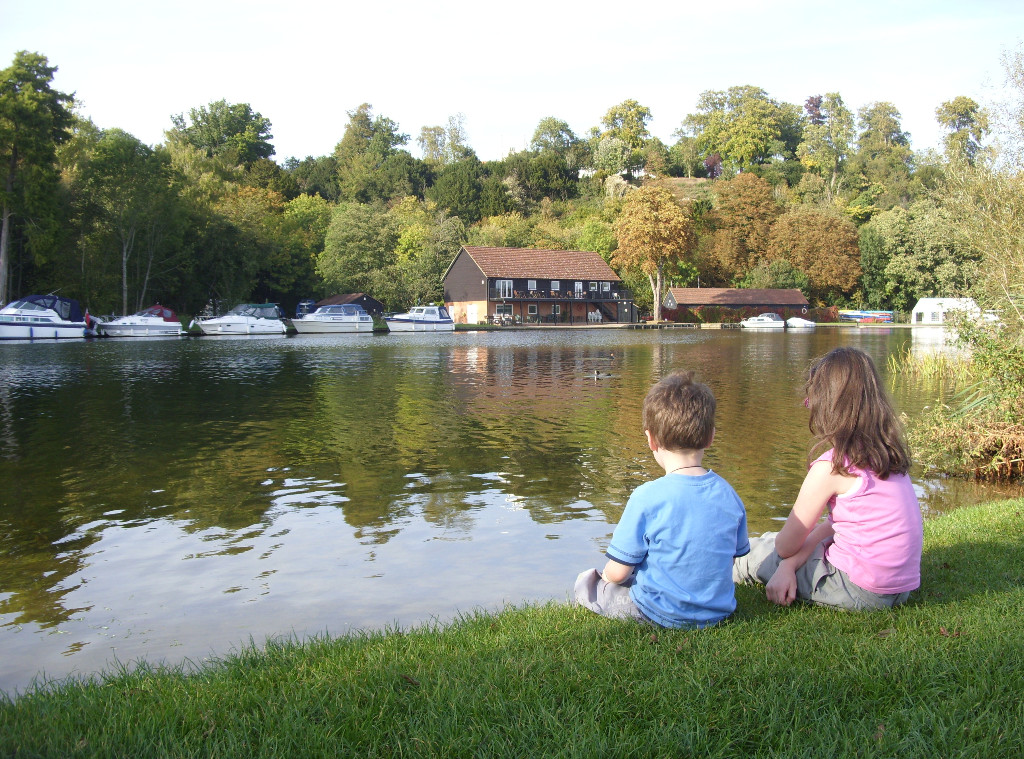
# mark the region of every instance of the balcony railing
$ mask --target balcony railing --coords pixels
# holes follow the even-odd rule
[[[492,301],[564,301],[568,300],[585,301],[615,301],[632,300],[632,292],[625,290],[614,290],[602,292],[586,290],[582,291],[520,290],[507,291],[496,288],[488,288],[488,299]]]

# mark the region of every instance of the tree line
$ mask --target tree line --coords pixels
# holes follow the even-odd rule
[[[415,139],[367,103],[352,110],[332,154],[275,162],[271,121],[247,104],[214,102],[171,117],[164,143],[149,146],[119,128],[100,128],[75,112],[74,96],[52,89],[55,67],[41,54],[21,51],[0,78],[0,156],[4,170],[0,243],[0,303],[30,292],[56,292],[80,299],[94,313],[129,313],[156,302],[193,314],[212,302],[271,301],[291,309],[298,300],[341,292],[364,291],[394,309],[441,299],[443,273],[463,244],[585,250],[602,253],[634,291],[641,306],[654,309],[665,285],[798,287],[816,304],[908,310],[919,297],[961,295],[979,276],[983,251],[960,233],[940,195],[953,167],[972,167],[985,159],[989,114],[963,95],[936,104],[936,118],[946,132],[943,152],[914,152],[895,104],[875,101],[853,110],[837,92],[810,95],[802,105],[779,102],[758,86],[704,92],[667,145],[649,133],[651,110],[632,99],[613,106],[586,135],[578,135],[556,116],[540,120],[527,149],[482,162],[470,146],[461,114],[444,125],[423,126]]]

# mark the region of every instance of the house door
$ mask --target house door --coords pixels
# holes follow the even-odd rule
[[[468,324],[478,324],[478,306],[475,302],[467,305],[466,314],[466,320]]]

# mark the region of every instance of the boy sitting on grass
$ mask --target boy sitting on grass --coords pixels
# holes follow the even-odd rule
[[[574,586],[575,602],[604,616],[648,621],[664,627],[705,627],[725,620],[737,607],[732,576],[733,558],[750,552],[744,505],[732,487],[720,476],[702,466],[704,451],[714,441],[716,401],[708,385],[693,381],[693,372],[676,372],[652,386],[643,403],[643,423],[647,442],[657,463],[665,470],[665,476],[638,486],[629,499],[606,552],[608,560],[602,573],[590,568],[579,575]]]

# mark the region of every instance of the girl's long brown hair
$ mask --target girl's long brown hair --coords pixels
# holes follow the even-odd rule
[[[832,472],[849,476],[847,464],[873,472],[883,480],[893,473],[904,474],[908,472],[911,462],[902,427],[871,359],[866,353],[855,348],[841,347],[816,360],[810,368],[805,388],[810,415],[808,425],[816,440],[809,456],[809,463],[826,447],[834,448]]]

